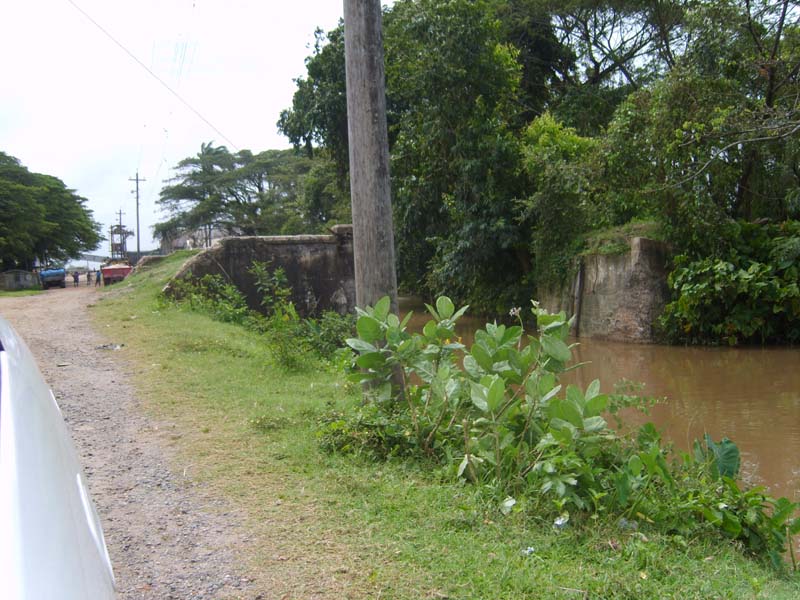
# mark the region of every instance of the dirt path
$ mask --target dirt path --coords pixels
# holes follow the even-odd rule
[[[105,531],[106,539],[115,572],[119,599],[157,599],[268,598],[257,590],[255,581],[242,572],[234,550],[248,542],[240,524],[242,519],[231,513],[222,500],[214,499],[180,473],[173,473],[167,465],[174,464],[167,442],[169,434],[144,415],[135,396],[123,360],[124,352],[111,349],[115,341],[95,333],[86,310],[99,292],[92,287],[53,289],[37,296],[0,298],[0,312],[27,342],[62,409],[84,467]]]

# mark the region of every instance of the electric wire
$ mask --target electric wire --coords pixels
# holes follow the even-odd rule
[[[175,91],[163,80],[111,34],[96,21],[91,16],[72,0],[66,0],[68,2],[115,44],[178,100],[216,133],[226,141],[233,148],[238,152],[239,148],[233,142],[178,93]]]

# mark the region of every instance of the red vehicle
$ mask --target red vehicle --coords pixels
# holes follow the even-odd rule
[[[109,285],[121,281],[132,271],[133,267],[127,263],[111,263],[100,267],[100,269],[102,274],[104,285]]]

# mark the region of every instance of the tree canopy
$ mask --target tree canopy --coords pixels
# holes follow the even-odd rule
[[[446,292],[489,311],[530,296],[539,288],[568,273],[568,263],[588,231],[640,219],[655,219],[677,251],[697,255],[731,249],[720,231],[735,219],[783,219],[800,217],[800,167],[798,163],[799,9],[787,0],[400,0],[384,13],[388,117],[400,282],[407,290],[430,295]],[[341,174],[347,171],[344,83],[343,25],[326,34],[320,31],[290,108],[282,113],[278,126],[294,144],[310,153],[327,151]]]
[[[176,174],[160,192],[159,204],[171,215],[169,219],[155,226],[155,235],[160,239],[170,239],[186,232],[202,231],[208,236],[214,228],[228,235],[267,235],[301,233],[319,230],[340,213],[342,194],[335,185],[336,176],[335,169],[323,151],[313,159],[291,150],[268,150],[255,154],[248,149],[232,153],[224,146],[216,146],[210,142],[202,144],[197,155],[183,159],[175,168]],[[341,220],[350,219],[346,211]]]
[[[66,187],[64,183],[56,177],[31,172],[12,156],[0,151],[0,265],[3,269],[18,268],[31,268],[36,264],[46,264],[52,261],[64,261],[76,257],[81,253],[96,248],[101,240],[100,224],[95,221],[91,210],[86,207],[87,200]]]

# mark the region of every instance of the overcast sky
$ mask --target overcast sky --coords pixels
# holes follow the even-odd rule
[[[18,158],[31,171],[54,175],[89,201],[88,205],[103,228],[104,236],[121,209],[125,226],[135,230],[136,213],[133,178],[136,172],[147,181],[140,184],[140,230],[142,251],[157,247],[151,236],[151,225],[165,218],[155,203],[164,180],[173,175],[172,169],[181,159],[196,154],[203,142],[256,151],[290,146],[275,128],[281,110],[290,106],[295,86],[292,79],[305,74],[304,60],[311,52],[316,26],[330,31],[342,16],[342,0],[41,0],[7,0],[0,10],[0,150]],[[171,93],[119,46],[130,52],[208,121],[210,126]],[[127,243],[135,251],[135,237]],[[108,241],[98,250],[108,252]],[[98,25],[119,43],[112,41]]]

